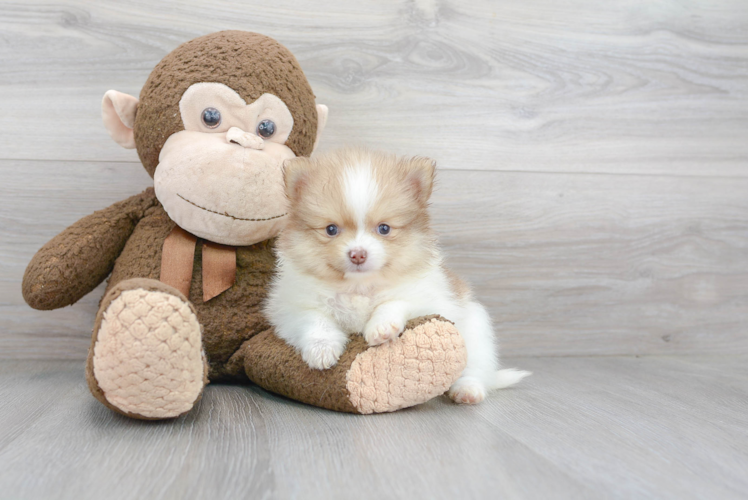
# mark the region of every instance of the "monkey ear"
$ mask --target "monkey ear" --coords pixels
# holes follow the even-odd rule
[[[432,193],[435,175],[436,161],[425,157],[414,157],[407,160],[407,171],[406,178],[408,186],[418,201],[423,204],[427,203]]]
[[[315,151],[318,145],[323,130],[324,130],[327,120],[329,111],[327,105],[317,104],[316,108],[318,120],[317,127],[317,132],[315,140],[313,147],[313,152]]]
[[[112,138],[120,145],[128,149],[135,149],[135,145],[133,128],[138,104],[139,100],[133,96],[113,90],[109,90],[105,94],[102,101],[102,116],[104,124]]]
[[[309,160],[303,157],[289,158],[283,162],[283,175],[285,186],[285,192],[290,201],[297,198],[299,192],[303,187],[307,178],[309,166]]]

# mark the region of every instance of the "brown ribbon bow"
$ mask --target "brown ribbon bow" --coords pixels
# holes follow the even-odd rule
[[[188,298],[192,279],[195,252],[197,237],[176,225],[164,241],[162,255],[160,281],[176,288]],[[202,253],[203,302],[207,302],[232,286],[236,278],[236,247],[227,246],[203,240]]]

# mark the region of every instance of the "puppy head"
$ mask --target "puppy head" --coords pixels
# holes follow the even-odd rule
[[[434,182],[435,162],[426,158],[398,158],[392,155],[359,149],[345,149],[315,157],[288,160],[284,165],[284,177],[289,205],[289,222],[279,241],[280,251],[302,271],[327,280],[357,279],[374,276],[390,279],[401,278],[432,265],[436,256],[435,243],[429,224],[428,205]]]

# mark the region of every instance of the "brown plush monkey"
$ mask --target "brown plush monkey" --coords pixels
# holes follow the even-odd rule
[[[273,240],[286,222],[281,163],[288,158],[311,155],[326,121],[327,108],[318,104],[296,58],[284,47],[264,35],[230,30],[197,38],[178,47],[154,68],[138,99],[112,90],[106,93],[102,105],[103,120],[115,142],[136,149],[156,187],[79,220],[45,245],[31,261],[24,276],[23,293],[27,302],[36,309],[53,309],[73,304],[111,274],[96,320],[87,365],[87,379],[94,396],[111,409],[134,418],[153,419],[173,418],[190,410],[199,399],[207,381],[251,381],[267,389],[304,402],[340,411],[363,413],[391,411],[423,402],[446,391],[463,370],[466,357],[463,341],[450,322],[434,317],[412,320],[399,340],[370,349],[360,337],[353,340],[335,368],[322,371],[309,369],[296,352],[275,336],[260,311],[274,269]]]

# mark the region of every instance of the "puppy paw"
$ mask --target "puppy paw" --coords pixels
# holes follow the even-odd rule
[[[302,358],[310,368],[322,370],[330,368],[336,365],[345,348],[346,344],[326,339],[316,339],[309,342],[307,346],[302,349]]]
[[[462,404],[479,404],[485,399],[486,393],[485,387],[479,380],[466,377],[457,380],[448,391],[448,395],[455,403]]]
[[[369,321],[364,330],[364,337],[369,346],[375,346],[396,338],[403,332],[405,326],[404,322],[399,320],[377,321],[377,318],[372,318],[373,321]]]

